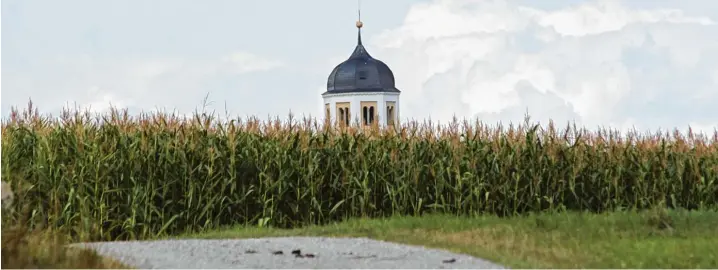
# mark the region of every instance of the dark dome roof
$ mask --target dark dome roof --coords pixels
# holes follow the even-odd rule
[[[349,59],[336,66],[330,74],[327,83],[327,93],[371,92],[400,92],[395,86],[395,82],[393,73],[387,65],[381,61],[370,56],[364,47],[361,40],[361,31],[359,28],[358,39],[358,44]]]

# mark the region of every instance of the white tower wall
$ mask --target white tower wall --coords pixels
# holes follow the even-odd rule
[[[353,92],[349,93],[327,93],[323,94],[323,107],[326,108],[327,103],[329,106],[329,117],[333,123],[337,118],[337,103],[349,102],[350,120],[352,124],[356,123],[358,121],[363,124],[362,119],[362,102],[376,102],[377,106],[374,121],[378,123],[380,127],[386,127],[388,122],[387,119],[387,108],[388,102],[393,102],[394,108],[393,118],[395,126],[399,124],[400,115],[399,106],[400,108],[399,97],[399,93],[395,92]],[[326,110],[324,108],[326,118]]]

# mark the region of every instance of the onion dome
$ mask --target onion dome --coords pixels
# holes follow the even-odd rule
[[[393,73],[389,67],[381,61],[372,57],[363,46],[361,36],[361,29],[363,25],[362,21],[357,21],[356,26],[358,29],[358,40],[357,45],[349,58],[335,67],[330,74],[327,83],[327,90],[326,94],[333,93],[372,92],[400,92],[395,86],[395,81]]]

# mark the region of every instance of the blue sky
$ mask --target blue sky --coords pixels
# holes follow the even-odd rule
[[[461,118],[477,117],[487,122],[521,122],[526,111],[538,122],[553,119],[563,126],[569,120],[592,129],[600,125],[623,129],[634,127],[645,130],[693,127],[711,133],[718,122],[718,1],[620,0],[430,0],[362,0],[363,38],[370,53],[392,67],[402,94],[401,117],[447,121],[454,115]],[[350,55],[356,42],[356,0],[204,0],[2,0],[2,114],[7,116],[12,106],[24,106],[30,98],[42,112],[57,114],[64,106],[79,106],[102,112],[111,104],[135,112],[159,109],[188,115],[201,106],[207,94],[211,109],[234,116],[285,116],[290,112],[316,116],[322,111],[321,96],[330,70]]]

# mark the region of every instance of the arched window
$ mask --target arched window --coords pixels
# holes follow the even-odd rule
[[[397,118],[396,113],[396,105],[394,101],[387,101],[386,104],[386,115],[387,119],[386,121],[387,125],[395,125],[396,119]]]
[[[366,106],[364,106],[363,109],[363,119],[364,125],[368,125],[369,123],[368,107]]]
[[[343,122],[345,114],[344,108],[339,108],[339,118],[337,119],[339,123]]]
[[[373,124],[374,120],[375,111],[373,106],[372,106],[370,107],[369,108],[369,124]]]
[[[350,103],[348,102],[337,102],[335,106],[336,106],[337,116],[337,123],[342,124],[349,125],[350,113]]]
[[[345,118],[345,124],[348,125],[350,124],[350,115],[347,107],[347,111],[346,111],[344,116]]]
[[[387,124],[389,125],[393,125],[394,123],[394,114],[393,110],[394,110],[393,106],[387,106]]]

